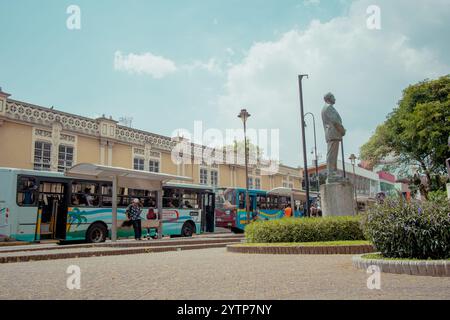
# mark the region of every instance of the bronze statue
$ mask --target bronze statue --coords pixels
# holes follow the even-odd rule
[[[342,124],[342,120],[339,114],[334,107],[336,101],[334,95],[331,93],[327,93],[324,97],[326,104],[322,110],[322,117],[326,140],[328,148],[327,151],[327,159],[326,157],[328,175],[327,179],[327,183],[340,182],[344,181],[345,179],[337,174],[337,158],[338,158],[340,142],[342,143],[343,135],[345,137],[346,131]]]

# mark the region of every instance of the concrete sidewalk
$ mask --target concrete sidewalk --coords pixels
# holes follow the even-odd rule
[[[224,247],[230,244],[240,243],[245,239],[241,236],[230,236],[223,237],[210,237],[182,238],[158,240],[144,240],[140,241],[132,240],[122,240],[114,243],[110,241],[105,243],[95,244],[54,245],[32,245],[16,247],[1,248],[0,253],[0,263],[27,262],[25,261],[46,260],[63,259],[83,257],[135,254],[143,253],[173,251],[188,250]]]

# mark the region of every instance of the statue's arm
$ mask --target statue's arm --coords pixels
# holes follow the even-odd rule
[[[346,130],[343,126],[341,122],[336,122],[334,123],[335,127],[339,133],[343,136],[345,136],[346,132]]]
[[[337,112],[334,112],[331,117],[332,119],[332,123],[333,125],[336,129],[341,135],[341,136],[345,136],[346,133],[346,129],[343,127],[341,118]]]

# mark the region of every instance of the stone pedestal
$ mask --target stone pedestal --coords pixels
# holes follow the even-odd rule
[[[356,206],[353,186],[350,182],[346,181],[344,182],[340,182],[332,183],[321,185],[320,189],[321,199],[321,204],[323,216],[351,216],[356,215]]]

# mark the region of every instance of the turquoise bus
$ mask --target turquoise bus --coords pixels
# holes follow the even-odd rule
[[[294,199],[295,204],[292,201],[294,197],[288,193],[293,191],[281,187],[286,194],[281,193],[269,192],[262,190],[249,190],[249,205],[250,211],[248,216],[246,210],[246,189],[240,188],[218,188],[216,191],[216,227],[227,228],[236,233],[241,233],[250,222],[257,220],[270,220],[279,219],[284,217],[284,208],[289,204],[293,209],[293,217],[298,218],[304,215],[302,210],[303,204],[300,200]]]
[[[111,235],[112,217],[112,183],[107,181],[98,181],[67,177],[63,173],[16,169],[12,168],[0,168],[0,238],[31,242],[38,242],[42,240],[85,241],[94,243],[103,242]],[[210,219],[214,212],[214,191],[199,186],[171,184],[163,187],[163,208],[162,235],[190,237],[194,234],[199,234],[204,231],[214,231],[206,225],[205,220]],[[157,204],[156,193],[149,191],[125,188],[121,188],[117,197],[118,207],[118,224],[117,234],[119,238],[133,237],[133,229],[126,224],[126,208],[134,198],[138,198],[143,205],[142,222],[144,236],[155,237],[159,221],[155,220],[157,215]]]

